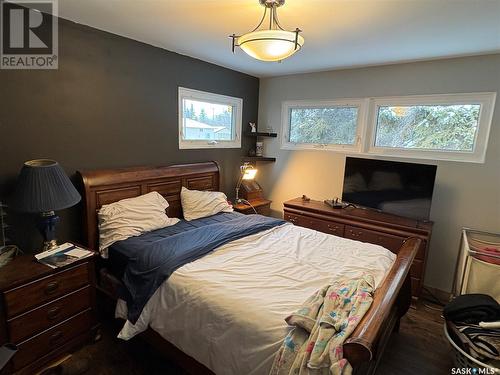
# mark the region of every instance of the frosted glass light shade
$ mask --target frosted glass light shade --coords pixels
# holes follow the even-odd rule
[[[246,168],[242,177],[243,180],[253,180],[255,177],[257,173],[257,169],[252,168],[248,168],[247,170]]]
[[[299,50],[304,45],[304,38],[298,34],[297,41],[298,45],[296,49],[295,46],[296,32],[280,30],[261,30],[245,34],[237,38],[237,43],[247,54],[256,59],[264,61],[280,61],[290,56]]]

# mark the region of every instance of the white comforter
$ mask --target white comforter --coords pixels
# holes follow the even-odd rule
[[[378,287],[395,260],[395,255],[383,247],[342,238],[287,224],[229,243],[200,259],[181,267],[166,280],[148,302],[136,324],[126,322],[118,337],[128,339],[150,327],[174,345],[219,375],[268,374],[274,357],[288,331],[284,318],[299,307],[314,291],[340,277],[359,277],[364,271],[372,274]],[[126,303],[119,301],[116,312],[118,317],[126,317]]]

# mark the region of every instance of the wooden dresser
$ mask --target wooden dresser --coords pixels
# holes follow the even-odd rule
[[[94,256],[86,258],[65,267],[54,269],[36,262],[33,256],[18,256],[0,270],[0,344],[11,342],[18,346],[18,351],[11,362],[7,373],[33,374],[35,370],[74,349],[79,345],[94,337],[96,328]]]
[[[284,219],[298,225],[338,236],[380,245],[396,253],[407,238],[412,237],[422,238],[423,243],[411,267],[412,296],[417,299],[421,294],[428,248],[432,229],[432,222],[424,222],[372,210],[350,207],[342,209],[334,209],[322,202],[313,200],[307,201],[297,198],[284,203]]]

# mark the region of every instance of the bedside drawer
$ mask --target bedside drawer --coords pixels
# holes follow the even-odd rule
[[[84,263],[55,274],[5,292],[4,294],[7,317],[9,318],[26,311],[41,304],[55,299],[88,284],[89,276],[88,263]]]
[[[89,285],[77,291],[62,297],[54,301],[41,306],[24,314],[18,316],[8,321],[7,323],[10,335],[10,340],[14,343],[18,343],[22,340],[46,329],[90,307],[91,303],[91,290]]]
[[[13,361],[14,370],[18,370],[26,365],[56,349],[65,343],[90,329],[92,318],[90,309],[89,309],[73,317],[19,344],[18,345],[19,352],[14,356]]]
[[[379,245],[384,247],[394,253],[397,253],[399,249],[402,245],[406,238],[388,234],[378,232],[356,227],[350,226],[345,226],[345,237],[352,239]]]
[[[256,210],[258,214],[265,216],[269,216],[270,214],[270,205],[265,205],[257,207],[256,206]],[[253,209],[252,212],[253,214]]]

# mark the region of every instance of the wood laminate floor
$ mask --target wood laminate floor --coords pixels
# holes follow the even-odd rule
[[[377,373],[379,375],[449,375],[452,364],[449,346],[443,336],[443,322],[439,306],[424,302],[420,302],[416,307],[412,307],[406,316],[402,319],[399,333],[393,333]],[[111,321],[102,325],[102,339],[95,343],[84,347],[70,357],[63,365],[65,369],[62,374],[76,374],[70,370],[82,365],[88,364],[86,371],[76,373],[98,375],[148,375],[183,374],[182,371],[140,340],[133,340],[126,342],[116,339],[116,326]]]
[[[442,307],[424,301],[411,308],[401,321],[400,332],[393,333],[376,374],[379,375],[449,375],[453,366],[450,346],[444,337],[443,328],[444,321],[441,315]]]

